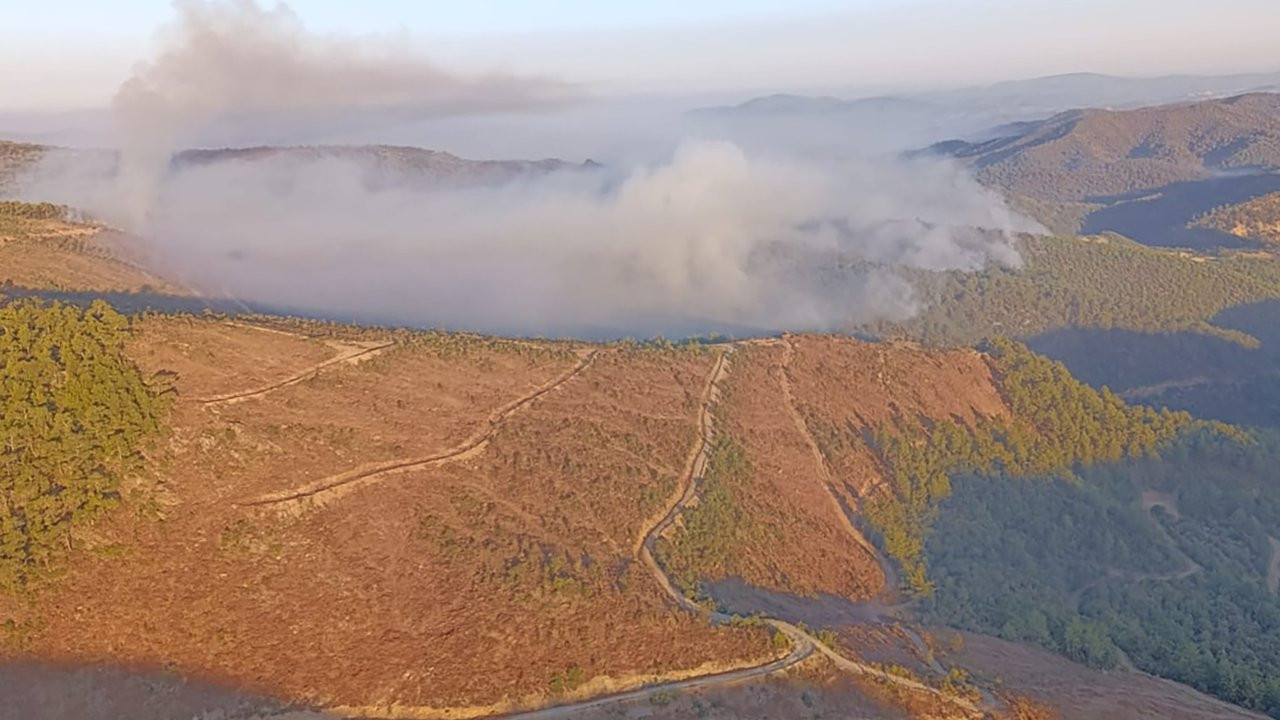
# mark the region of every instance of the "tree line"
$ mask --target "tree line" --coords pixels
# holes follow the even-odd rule
[[[129,321],[100,300],[85,308],[25,299],[0,307],[0,591],[19,591],[45,572],[63,549],[71,545],[73,529],[118,503],[122,478],[141,468],[143,443],[161,430],[168,398],[148,385],[140,372],[123,354]]]

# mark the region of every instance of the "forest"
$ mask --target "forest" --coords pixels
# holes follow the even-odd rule
[[[938,507],[952,492],[950,477],[961,472],[1004,473],[1015,476],[1049,474],[1070,477],[1074,468],[1148,455],[1177,437],[1179,433],[1199,423],[1224,434],[1232,431],[1223,424],[1194,422],[1188,414],[1128,405],[1105,388],[1100,392],[1074,379],[1063,365],[1045,358],[1012,341],[997,338],[985,345],[998,384],[1012,410],[1012,420],[984,419],[971,426],[953,420],[926,424],[917,418],[901,417],[877,430],[874,445],[893,487],[892,493],[883,493],[867,504],[864,513],[888,554],[898,561],[913,592],[927,596],[933,592],[924,547],[930,526],[938,514]]]
[[[989,336],[1028,337],[1061,327],[1120,328],[1153,332],[1191,330],[1216,334],[1250,346],[1257,341],[1243,333],[1215,327],[1208,322],[1221,309],[1280,296],[1280,266],[1271,259],[1238,252],[1209,257],[1148,247],[1114,234],[1076,238],[1023,236],[1018,243],[1024,265],[1020,268],[997,266],[978,271],[927,272],[918,270],[909,274],[924,309],[909,321],[873,324],[865,329],[878,336],[909,336],[931,345],[971,345]]]
[[[144,442],[161,431],[169,398],[149,384],[122,353],[129,321],[100,300],[87,308],[27,300],[0,306],[0,499],[0,592],[19,592],[47,574],[65,548],[72,546],[74,530],[119,502],[123,478],[141,468]]]
[[[935,621],[1012,640],[1033,642],[1099,668],[1130,666],[1189,685],[1236,704],[1280,717],[1280,597],[1276,595],[1272,539],[1280,535],[1280,485],[1273,471],[1280,461],[1280,433],[1259,430],[1251,441],[1204,429],[1187,433],[1174,444],[1151,456],[1082,469],[1076,478],[1043,477],[1015,478],[997,473],[954,477],[952,495],[942,502],[925,550],[936,589],[924,610]]]
[[[1280,193],[1272,193],[1243,202],[1220,206],[1213,209],[1195,219],[1194,226],[1219,230],[1239,237],[1270,245],[1280,244]]]

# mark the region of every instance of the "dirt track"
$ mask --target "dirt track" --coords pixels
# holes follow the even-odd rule
[[[322,504],[356,488],[394,475],[466,459],[481,451],[507,418],[536,400],[562,386],[585,371],[595,359],[598,351],[592,350],[583,355],[574,367],[550,382],[494,411],[487,419],[485,424],[459,445],[430,456],[404,459],[371,464],[323,479],[304,487],[266,495],[236,503],[244,507],[268,507],[283,512],[296,512],[312,504]]]
[[[394,341],[376,344],[362,343],[333,343],[339,350],[338,355],[311,366],[284,380],[248,390],[201,399],[197,401],[206,407],[235,403],[298,384],[317,376],[325,368],[344,363],[352,363],[375,355],[394,345]],[[263,328],[259,329],[270,332],[280,332]]]
[[[764,617],[761,621],[788,637],[792,646],[786,656],[752,667],[661,683],[574,703],[513,714],[497,715],[512,720],[546,720],[571,716],[623,701],[646,698],[657,692],[673,692],[735,685],[795,666],[819,652],[842,670],[876,678],[908,689],[936,694],[968,712],[978,713],[980,708],[966,699],[946,695],[920,682],[890,674],[878,668],[846,658],[799,627],[778,619]],[[400,473],[464,459],[480,451],[509,416],[581,374],[590,366],[599,351],[591,350],[571,369],[550,382],[493,412],[483,427],[458,446],[432,456],[387,462],[358,468],[302,488],[258,497],[236,504],[246,507],[266,507],[281,511],[299,511],[314,504],[320,504],[355,487]],[[733,345],[722,346],[702,393],[698,418],[699,440],[686,461],[680,488],[669,502],[666,512],[641,536],[634,551],[664,591],[678,607],[718,623],[731,621],[729,615],[700,607],[677,590],[653,554],[657,538],[667,531],[690,503],[694,501],[708,465],[710,451],[716,434],[712,408],[719,396],[719,384],[728,376]],[[323,367],[352,358],[334,358],[298,376],[272,386],[212,400],[222,402],[254,396],[304,380]],[[864,538],[852,528],[861,545],[878,558]],[[840,516],[849,522],[841,508]]]
[[[820,480],[834,512],[839,519],[843,528],[860,547],[880,566],[885,579],[886,590],[890,589],[896,585],[896,573],[891,565],[853,524],[846,509],[837,494],[834,480],[828,468],[826,460],[796,405],[790,371],[795,352],[795,347],[789,338],[784,338],[783,342],[785,347],[780,374],[781,389],[786,400],[786,409],[796,428],[803,438],[811,453]]]

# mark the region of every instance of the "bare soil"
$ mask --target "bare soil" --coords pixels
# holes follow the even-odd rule
[[[144,290],[172,294],[186,294],[182,288],[164,280],[126,258],[131,251],[125,236],[93,227],[52,220],[26,220],[19,226],[0,222],[0,286],[9,283],[22,287],[84,292],[139,292]]]

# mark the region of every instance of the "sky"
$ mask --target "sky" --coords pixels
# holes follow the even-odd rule
[[[873,92],[887,89],[962,85],[1080,71],[1133,75],[1280,70],[1280,51],[1274,43],[1274,28],[1280,24],[1280,2],[1260,0],[1120,0],[647,0],[643,2],[605,2],[598,0],[361,0],[294,0],[288,4],[312,32],[337,35],[387,36],[450,68],[468,72],[497,71],[554,78],[606,94],[646,93]],[[0,67],[0,110],[88,108],[106,104],[137,61],[146,57],[157,32],[174,14],[170,0],[0,0]]]

